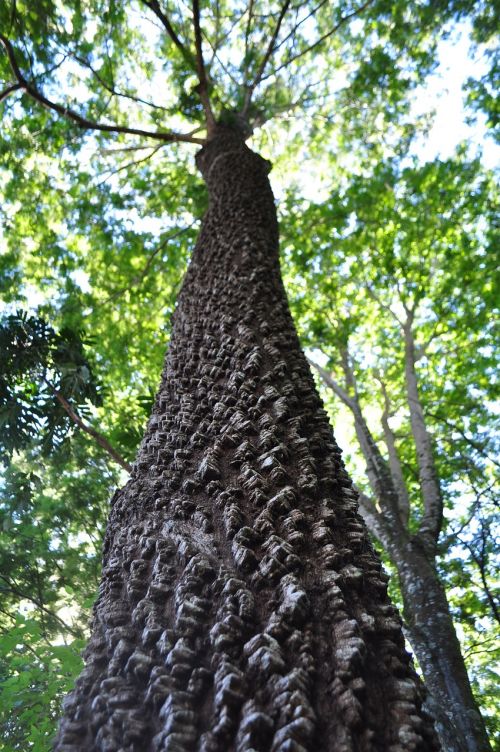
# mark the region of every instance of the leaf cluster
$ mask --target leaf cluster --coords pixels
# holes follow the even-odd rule
[[[60,400],[61,396],[68,404],[75,406],[82,415],[89,412],[89,405],[102,405],[102,397],[84,350],[84,343],[79,334],[66,328],[57,332],[41,318],[19,310],[16,314],[6,316],[0,323],[0,348],[3,354],[0,370],[0,421],[3,452],[8,459],[14,451],[24,449],[35,440],[41,443],[43,452],[47,453],[59,446],[66,438],[71,422]]]

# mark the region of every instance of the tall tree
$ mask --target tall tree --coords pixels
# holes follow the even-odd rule
[[[432,725],[421,713],[417,683],[405,653],[399,620],[387,600],[385,579],[355,510],[355,499],[297,339],[281,281],[278,259],[278,232],[267,162],[250,150],[236,130],[218,126],[197,159],[210,191],[210,205],[179,299],[163,379],[148,430],[127,486],[115,496],[106,536],[103,580],[87,656],[87,667],[68,701],[57,748],[143,748],[190,748],[198,742],[206,749],[249,748],[382,749],[433,749]]]
[[[158,81],[158,60],[165,61],[173,83],[162,106],[151,102],[130,81],[136,46],[146,41],[135,18],[122,7],[91,5],[101,24],[92,32],[81,6],[44,4],[43,13],[25,13],[18,2],[4,25],[14,31],[1,37],[12,79],[2,96],[18,93],[60,119],[42,136],[50,150],[77,129],[103,136],[136,137],[162,143],[193,143],[205,146],[198,158],[211,195],[211,206],[181,298],[164,382],[132,480],[115,503],[108,531],[103,591],[97,607],[87,673],[83,675],[61,731],[61,746],[85,746],[144,748],[146,736],[158,732],[155,745],[187,747],[203,732],[206,747],[227,749],[231,735],[243,749],[273,742],[277,749],[342,745],[347,748],[434,748],[427,720],[418,717],[418,687],[404,653],[401,634],[383,597],[380,571],[353,513],[345,477],[293,333],[279,277],[274,207],[262,160],[244,146],[244,135],[275,113],[296,106],[291,84],[303,84],[312,68],[310,53],[322,45],[329,47],[329,66],[350,45],[358,51],[368,36],[367,54],[352,78],[353,90],[364,94],[367,107],[386,115],[410,81],[387,73],[402,54],[409,29],[415,32],[415,47],[406,58],[422,68],[429,64],[427,23],[436,16],[432,8],[416,8],[411,24],[404,10],[371,3],[332,10],[323,3],[299,10],[286,2],[272,14],[251,3],[238,18],[243,64],[235,67],[221,50],[227,8],[218,5],[211,21],[202,24],[196,1],[189,17],[156,2],[144,2],[165,35],[159,45],[162,55],[145,70]],[[89,106],[86,112],[57,96],[59,70],[70,60],[69,76],[88,75]],[[184,116],[194,120],[188,132],[159,127],[163,115],[178,113],[180,100]],[[140,121],[123,124],[123,99],[134,103]],[[35,107],[28,122],[32,133],[48,122]],[[389,106],[370,94],[384,76]],[[370,10],[367,23],[351,33],[349,21]],[[207,699],[196,719],[193,705],[201,694]],[[312,550],[313,539],[324,553],[319,565]],[[84,722],[92,698],[94,724]],[[322,728],[335,732],[337,741],[321,735]],[[150,524],[155,535],[141,534],[139,528]],[[208,46],[212,49],[210,69],[204,62]],[[261,55],[255,41],[268,37]],[[26,149],[21,132],[13,141]],[[152,108],[147,119],[137,105]],[[281,79],[292,71],[295,81]]]

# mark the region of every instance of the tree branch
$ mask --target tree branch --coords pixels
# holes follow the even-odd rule
[[[140,285],[142,281],[148,273],[154,260],[157,256],[165,247],[169,241],[178,237],[187,231],[195,224],[196,220],[193,220],[190,224],[176,232],[164,238],[162,242],[158,246],[150,255],[145,265],[139,275],[133,278],[130,282],[134,285]],[[120,296],[129,289],[130,285],[129,285],[114,292],[101,303],[94,307],[94,309],[106,304]]]
[[[29,645],[25,640],[21,646],[21,649],[24,649],[32,653],[35,658],[39,661],[40,660],[39,656],[35,650]],[[15,616],[11,614],[7,611],[0,607],[0,612],[6,616],[14,622],[14,629],[17,624],[17,620]],[[1,628],[0,633],[3,635],[10,636],[10,630]],[[17,645],[15,650],[18,650]],[[21,652],[21,650],[18,651]]]
[[[215,8],[214,31],[214,41],[213,45],[209,42],[213,52],[212,60],[208,64],[209,70],[216,55],[221,40],[220,36],[221,24],[221,15],[220,2],[219,0],[215,0]],[[206,33],[202,32],[205,39],[207,39]]]
[[[18,82],[10,85],[0,93],[0,102],[1,102],[5,99],[12,93],[22,88],[21,84]]]
[[[262,60],[255,78],[253,82],[248,85],[246,83],[246,91],[244,105],[242,111],[243,116],[247,115],[253,93],[256,88],[263,79],[263,76],[266,66],[274,51],[276,42],[282,23],[290,4],[290,0],[285,0],[280,12],[274,31],[265,54]]]
[[[184,59],[193,70],[196,70],[192,54],[184,45],[176,33],[168,17],[161,9],[158,0],[142,0],[146,6],[150,8],[160,21],[165,29],[170,38],[180,52]]]
[[[164,144],[160,143],[160,144],[153,147],[152,146],[146,147],[150,149],[150,153],[144,157],[128,162],[125,164],[121,165],[117,168],[110,170],[105,170],[99,174],[99,178],[100,177],[107,172],[108,174],[104,179],[97,183],[97,187],[99,187],[105,183],[108,179],[122,171],[126,170],[131,167],[136,166],[145,162],[152,158],[160,149],[164,147]]]
[[[307,15],[297,22],[289,34],[287,34],[275,48],[275,51],[281,47],[292,37],[293,37],[300,26],[315,15],[320,8],[328,2],[328,0],[321,0],[316,7],[311,10]]]
[[[393,311],[390,306],[382,302],[371,286],[365,278],[365,284],[367,291],[369,295],[381,308],[389,313],[402,329],[404,327],[404,323]]]
[[[71,57],[82,66],[90,70],[95,78],[102,87],[115,96],[128,99],[137,103],[142,104],[155,109],[159,109],[163,111],[168,111],[167,108],[136,96],[115,90],[115,86],[105,81],[88,60],[77,55],[72,54]]]
[[[485,459],[500,468],[500,462],[486,452],[484,446],[467,435],[464,430],[454,423],[451,422],[439,414],[428,411],[426,414],[448,427],[451,431],[455,431],[460,434],[466,443]]]
[[[333,379],[330,373],[324,369],[317,363],[309,358],[307,358],[310,365],[317,370],[326,386],[328,386],[344,403],[347,406],[353,411],[355,410],[355,402],[337,381]]]
[[[358,488],[353,486],[358,496],[359,504],[359,511],[366,525],[372,536],[379,540],[386,551],[390,549],[391,532],[387,528],[384,518],[377,509],[373,501],[363,492]]]
[[[125,470],[130,473],[132,468],[130,464],[118,453],[103,435],[83,421],[63,395],[49,382],[45,378],[45,382],[49,386],[56,398],[70,418],[81,430],[90,436]]]
[[[197,71],[199,82],[197,89],[204,109],[207,128],[207,136],[210,138],[215,129],[216,124],[210,102],[208,81],[203,57],[202,42],[202,37],[200,25],[200,15],[199,0],[193,0],[192,5],[194,30],[195,36],[196,62]]]
[[[17,63],[12,45],[6,37],[0,34],[0,40],[7,54],[11,68],[21,88],[34,99],[47,109],[54,111],[76,123],[81,129],[105,132],[136,135],[159,140],[163,142],[187,142],[203,145],[206,140],[195,138],[189,134],[183,134],[172,132],[154,132],[141,129],[96,122],[92,121],[72,110],[68,107],[52,101],[47,98],[30,82],[24,77]]]
[[[485,536],[483,529],[481,533],[482,547],[481,554],[477,555],[472,546],[457,535],[457,540],[468,550],[479,570],[481,581],[489,604],[493,615],[497,622],[500,624],[500,612],[494,596],[489,587],[486,576],[485,547]]]
[[[363,12],[374,0],[366,0],[366,2],[358,8],[340,19],[336,25],[304,50],[292,56],[282,64],[275,69],[269,74],[261,77],[260,81],[266,80],[288,66],[293,62],[314,49],[335,33],[342,26],[349,20]]]
[[[244,81],[245,83],[247,78],[248,64],[249,49],[250,33],[252,24],[253,16],[254,0],[249,0],[248,13],[248,17],[245,31],[244,54]]]
[[[328,372],[312,361],[308,361],[319,371],[325,384],[334,391],[350,409],[354,418],[354,426],[360,449],[366,463],[366,472],[373,492],[391,525],[394,531],[401,532],[401,522],[397,492],[394,486],[388,465],[381,453],[363,415],[357,395],[351,397],[344,388],[337,383]],[[346,372],[346,380],[347,384],[355,382],[349,367],[347,357],[344,357],[344,368]]]
[[[29,600],[45,614],[49,616],[59,623],[61,627],[71,634],[73,636],[77,638],[81,637],[81,633],[76,631],[56,614],[49,609],[41,602],[30,594],[24,593],[14,581],[14,583],[6,576],[0,573],[0,577],[7,585],[7,586],[12,593],[23,599]]]
[[[219,64],[224,72],[231,80],[236,87],[240,87],[240,82],[235,78],[227,67],[220,58],[217,51],[216,43],[213,44],[206,34],[202,31],[203,38],[204,38],[210,47],[212,51],[212,63],[215,58]]]

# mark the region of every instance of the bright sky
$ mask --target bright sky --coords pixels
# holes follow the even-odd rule
[[[479,116],[477,125],[469,127],[466,123],[463,86],[468,78],[472,76],[478,78],[488,70],[484,60],[472,59],[470,55],[471,44],[469,34],[470,28],[469,24],[461,24],[451,38],[442,42],[439,47],[439,67],[436,73],[427,80],[425,88],[421,88],[417,93],[413,109],[416,115],[435,110],[436,114],[433,125],[429,133],[420,143],[415,152],[424,162],[436,157],[447,158],[451,157],[457,145],[463,140],[470,139],[475,148],[481,148],[483,162],[488,168],[500,167],[500,146],[487,136],[484,116]]]

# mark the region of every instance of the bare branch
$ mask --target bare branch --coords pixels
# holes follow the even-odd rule
[[[202,42],[202,37],[200,25],[200,15],[199,0],[193,0],[192,4],[196,54],[196,63],[199,82],[197,89],[204,109],[207,128],[207,134],[209,138],[215,129],[216,124],[210,102],[208,81],[203,57]]]
[[[0,102],[1,102],[5,99],[12,93],[22,88],[22,87],[20,83],[15,83],[10,85],[0,93]]]
[[[103,148],[99,149],[99,153],[106,156],[117,153],[121,153],[137,151],[154,149],[156,152],[156,148],[151,146],[150,144],[142,144],[140,143],[135,145],[112,148]],[[204,126],[199,126],[185,135],[193,136],[197,133],[204,130]],[[160,147],[164,145],[161,143]]]
[[[249,0],[248,13],[248,17],[245,31],[244,56],[244,81],[246,82],[247,77],[249,49],[250,35],[253,17],[254,0]]]
[[[214,40],[213,44],[208,38],[204,31],[202,29],[202,34],[205,39],[208,43],[212,50],[212,57],[207,66],[209,70],[210,69],[214,59],[217,57],[217,52],[219,48],[219,45],[222,40],[221,31],[221,17],[220,0],[215,0],[215,8],[214,31]]]
[[[205,139],[194,138],[191,134],[183,134],[172,132],[152,132],[137,128],[132,128],[115,124],[110,124],[94,122],[65,106],[47,99],[32,83],[25,79],[17,63],[12,45],[8,39],[0,34],[0,41],[6,51],[12,70],[22,89],[43,106],[73,121],[81,128],[87,130],[135,135],[151,138],[165,142],[186,142],[204,145]]]
[[[0,577],[6,584],[10,591],[22,599],[25,599],[30,601],[45,614],[52,618],[59,623],[59,625],[74,637],[80,637],[81,633],[75,630],[56,614],[49,609],[38,599],[30,593],[26,593],[20,589],[18,584],[5,575],[0,573]]]
[[[152,148],[150,144],[137,144],[132,146],[112,148],[105,148],[99,149],[99,153],[105,156],[117,153],[123,153],[127,152],[140,151]]]
[[[327,39],[333,35],[342,26],[350,19],[357,16],[365,10],[374,0],[366,0],[366,2],[357,9],[341,18],[337,24],[331,29],[316,40],[316,41],[300,52],[292,56],[266,76],[261,77],[260,81],[266,80],[288,66],[293,62],[311,51],[323,43]]]
[[[135,102],[155,109],[159,109],[164,111],[168,111],[168,108],[162,106],[127,93],[118,91],[113,85],[106,82],[100,74],[95,69],[89,61],[74,54],[71,57],[82,66],[90,70],[93,75],[102,87],[115,96],[128,99]]]
[[[242,114],[247,115],[253,93],[256,88],[263,79],[263,75],[266,67],[274,51],[277,39],[282,23],[290,4],[290,0],[285,0],[280,12],[274,31],[265,54],[262,60],[255,78],[251,84],[247,84],[244,104]]]
[[[497,622],[500,624],[500,612],[495,597],[492,593],[487,581],[486,572],[486,561],[485,548],[486,540],[484,530],[482,530],[481,538],[482,542],[481,552],[478,556],[472,545],[458,536],[457,535],[457,540],[468,550],[479,571],[483,588],[493,615]]]
[[[308,359],[309,364],[318,371],[323,381],[353,412],[355,409],[355,402],[342,387],[338,382],[334,380],[331,374],[314,361],[309,358]]]
[[[222,69],[231,80],[235,86],[239,87],[240,83],[232,74],[227,67],[222,61],[218,55],[216,43],[214,45],[208,37],[202,30],[203,37],[206,41],[210,47],[212,51],[212,62],[214,59],[218,62]]]
[[[464,440],[468,444],[480,455],[489,462],[500,468],[500,462],[494,457],[488,454],[485,450],[485,446],[476,441],[466,434],[464,430],[441,415],[426,410],[427,415],[447,426],[452,432],[457,432]]]
[[[191,68],[195,69],[192,53],[184,45],[176,33],[168,17],[161,9],[158,0],[142,0],[146,6],[152,10],[160,21],[165,29],[168,35],[180,52],[185,60]]]
[[[97,183],[97,187],[100,187],[102,185],[113,176],[131,167],[136,166],[147,161],[153,157],[160,149],[164,147],[164,143],[160,143],[160,144],[153,147],[149,146],[150,153],[143,157],[139,159],[128,162],[112,170],[103,171],[100,175],[108,171],[108,175],[101,182]]]
[[[161,251],[166,247],[167,243],[183,234],[195,224],[196,220],[194,220],[189,225],[172,234],[167,236],[150,255],[145,265],[139,275],[133,278],[132,283],[134,286],[142,284],[141,283],[148,273],[154,260]],[[126,285],[128,286],[121,288],[113,293],[101,303],[94,307],[97,308],[108,303],[121,295],[129,289],[130,285]]]
[[[491,653],[495,655],[498,653],[498,638],[495,634],[494,636],[488,639],[478,642],[474,643],[470,648],[463,653],[464,658],[470,658],[470,656],[480,654],[487,653]],[[475,648],[494,643],[492,648],[489,649],[477,650]]]
[[[319,372],[325,384],[334,391],[350,409],[354,418],[354,426],[360,449],[366,463],[366,473],[373,492],[384,512],[387,524],[397,533],[401,532],[401,519],[399,513],[398,497],[395,489],[387,462],[381,453],[364,417],[356,391],[352,398],[343,387],[338,384],[329,373],[313,362],[309,361]],[[354,377],[349,365],[347,353],[343,363],[346,374],[346,383],[354,387]]]
[[[373,536],[378,539],[386,550],[390,549],[391,532],[387,527],[386,523],[382,514],[377,509],[374,502],[358,488],[353,487],[358,495],[359,505],[359,512],[363,518],[368,529]]]
[[[373,288],[365,278],[365,285],[368,293],[371,298],[384,310],[389,313],[392,317],[398,324],[402,328],[404,327],[404,323],[393,311],[390,306],[384,303],[375,292]]]
[[[320,8],[328,2],[328,0],[321,0],[321,2],[314,8],[304,17],[299,21],[295,25],[291,31],[287,34],[275,48],[275,51],[282,47],[291,37],[293,37],[300,26],[315,15]]]

